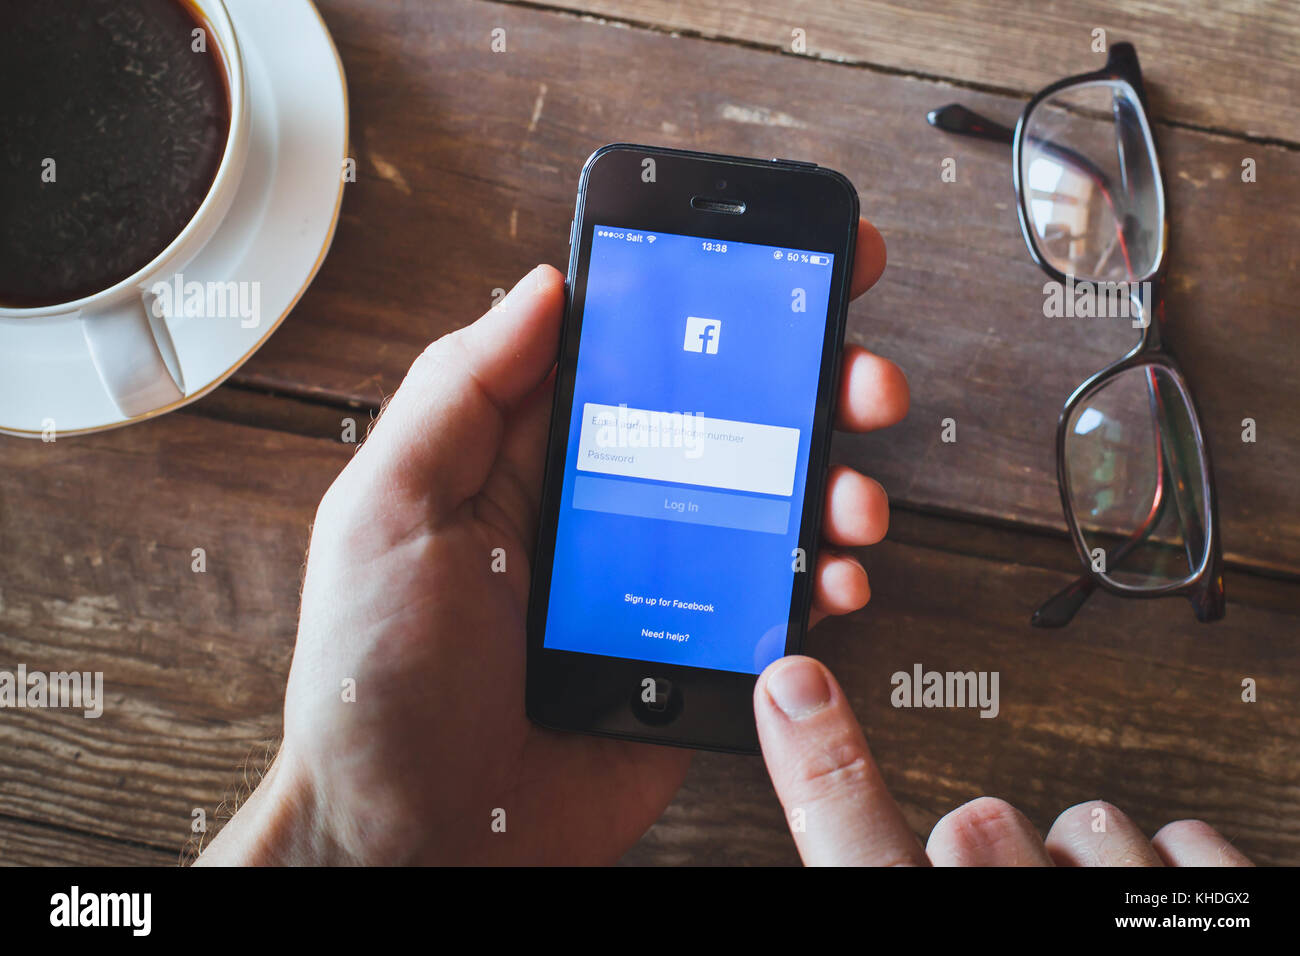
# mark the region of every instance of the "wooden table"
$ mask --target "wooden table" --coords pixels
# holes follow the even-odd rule
[[[1283,1],[1188,5],[1159,0],[1123,13],[1095,0],[1054,4],[776,0],[557,0],[519,5],[481,0],[320,0],[349,76],[357,183],[349,185],[332,254],[294,313],[263,350],[211,397],[158,421],[52,444],[0,438],[0,669],[103,670],[108,706],[99,721],[54,711],[0,711],[0,860],[11,863],[175,863],[198,807],[210,818],[278,733],[308,527],[317,500],[349,456],[342,419],[368,420],[426,342],[476,317],[537,260],[562,265],[578,170],[594,147],[616,139],[818,161],[846,172],[889,243],[890,265],[880,285],[851,309],[850,339],[897,360],[910,376],[914,402],[908,422],[881,435],[837,438],[836,456],[880,478],[895,504],[889,540],[862,553],[876,595],[868,609],[818,628],[810,644],[848,687],[888,781],[920,834],[956,804],[985,793],[1010,798],[1043,830],[1069,804],[1099,796],[1121,805],[1149,832],[1173,818],[1202,816],[1259,862],[1300,864],[1300,417],[1296,399],[1300,348],[1295,220],[1300,190],[1300,7]],[[1201,627],[1184,602],[1094,598],[1066,631],[1031,630],[1029,613],[1079,570],[1060,515],[1053,461],[1054,422],[1064,397],[1087,375],[1116,357],[1082,321],[1042,319],[1042,275],[1028,259],[1015,220],[1007,149],[948,137],[925,125],[926,110],[956,100],[1010,123],[1031,93],[1061,76],[1098,67],[1091,31],[1135,42],[1150,83],[1173,215],[1170,319],[1216,455],[1230,602],[1226,621]],[[796,863],[760,760],[704,754],[667,813],[627,858],[634,863]],[[918,662],[931,669],[1000,671],[1001,716],[983,721],[971,710],[894,710],[889,676]],[[942,419],[956,419],[958,441],[941,442]],[[206,549],[207,573],[191,572],[193,548]],[[940,181],[944,158],[956,159],[957,182]],[[1258,441],[1242,442],[1242,419],[1257,421]],[[1258,701],[1242,702],[1242,679],[1257,681]],[[1257,182],[1241,182],[1244,158],[1255,159]],[[505,29],[506,52],[491,52],[493,29]]]

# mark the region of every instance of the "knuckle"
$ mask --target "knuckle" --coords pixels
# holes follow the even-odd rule
[[[950,840],[964,848],[978,848],[992,846],[1020,835],[1025,829],[1027,822],[1019,810],[1003,799],[991,797],[982,797],[967,803],[948,814],[936,824],[931,837],[932,841],[937,836]]]
[[[1052,829],[1059,827],[1066,828],[1091,827],[1092,821],[1097,815],[1096,811],[1100,810],[1104,815],[1104,819],[1126,819],[1123,813],[1115,806],[1107,801],[1099,799],[1093,799],[1072,806],[1063,811],[1056,819]]]
[[[953,826],[972,828],[996,827],[1019,821],[1020,815],[1019,811],[1007,801],[993,797],[981,797],[964,804],[945,818]]]
[[[416,359],[414,365],[438,365],[445,361],[449,351],[454,350],[460,347],[460,330],[456,329],[440,336],[427,344]]]
[[[1186,819],[1173,821],[1161,827],[1153,837],[1153,842],[1162,841],[1175,841],[1188,838],[1201,838],[1205,837],[1218,838],[1218,833],[1209,824],[1197,819]]]
[[[853,792],[866,786],[871,778],[871,761],[865,749],[855,735],[847,732],[838,732],[802,757],[797,766],[794,783],[807,802],[832,799],[843,794]]]
[[[427,344],[412,363],[403,382],[403,386],[410,382],[418,392],[431,384],[445,379],[457,365],[463,366],[465,361],[463,329],[458,329],[447,333]]]

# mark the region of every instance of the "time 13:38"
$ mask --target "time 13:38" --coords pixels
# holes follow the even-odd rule
[[[706,252],[716,252],[723,253],[727,252],[727,244],[706,240],[702,242],[702,250]]]

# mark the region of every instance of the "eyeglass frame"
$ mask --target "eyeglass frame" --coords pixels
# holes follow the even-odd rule
[[[1132,287],[1150,283],[1154,290],[1148,313],[1137,294],[1129,297],[1143,318],[1141,339],[1129,352],[1084,380],[1068,397],[1058,419],[1056,434],[1056,462],[1059,494],[1071,537],[1085,570],[1084,575],[1043,603],[1030,621],[1036,627],[1060,627],[1068,623],[1096,587],[1124,597],[1151,598],[1187,595],[1199,622],[1208,622],[1224,617],[1223,563],[1216,489],[1209,446],[1192,390],[1164,335],[1164,285],[1167,267],[1169,220],[1163,169],[1148,114],[1148,102],[1135,48],[1124,41],[1111,46],[1105,68],[1061,79],[1040,90],[1025,106],[1013,131],[956,104],[931,112],[927,118],[938,129],[1011,144],[1018,218],[1023,238],[1034,262],[1054,281],[1065,284],[1071,278],[1051,263],[1039,248],[1031,217],[1028,192],[1022,181],[1022,161],[1029,119],[1038,105],[1067,89],[1120,82],[1132,90],[1148,156],[1153,167],[1161,223],[1158,251],[1150,270],[1142,277],[1125,281]],[[1200,563],[1183,579],[1154,587],[1126,585],[1095,569],[1072,500],[1065,452],[1070,418],[1079,405],[1124,372],[1141,367],[1160,367],[1174,382],[1187,409],[1201,466],[1201,497],[1208,520]],[[1164,450],[1172,431],[1165,411],[1153,407],[1159,452],[1158,491],[1173,467]],[[1143,540],[1149,531],[1136,536],[1160,517],[1167,499],[1161,494],[1145,523],[1129,536],[1129,546]],[[1179,521],[1186,549],[1189,536],[1180,509]],[[1180,494],[1179,482],[1173,481],[1175,497]],[[1092,166],[1084,157],[1077,156],[1082,165]]]

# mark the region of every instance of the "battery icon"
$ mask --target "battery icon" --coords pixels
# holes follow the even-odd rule
[[[809,259],[811,264],[824,265],[830,264],[831,260],[829,256],[821,255],[811,255]]]

